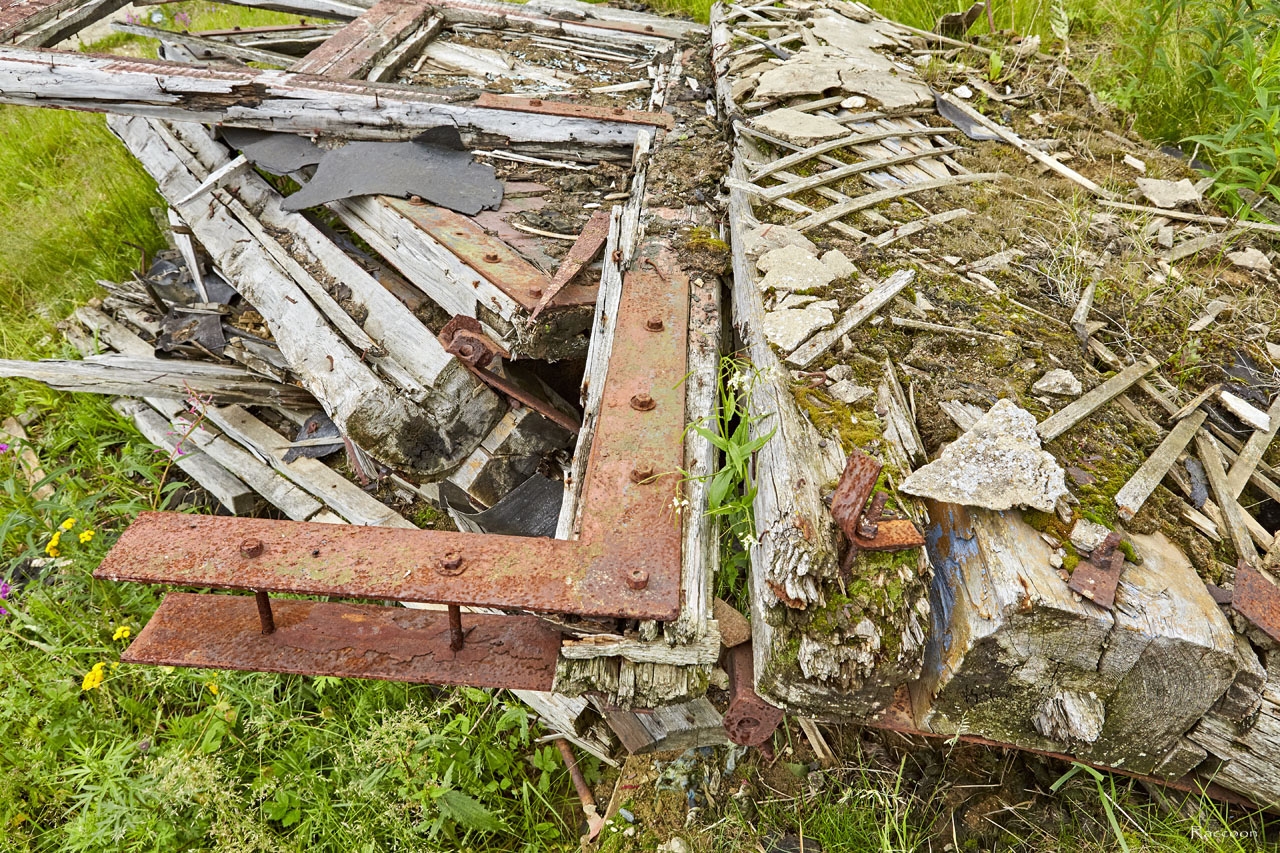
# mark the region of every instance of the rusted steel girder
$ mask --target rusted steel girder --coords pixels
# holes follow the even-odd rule
[[[681,599],[681,525],[672,507],[674,478],[634,478],[636,471],[675,472],[682,465],[690,285],[672,250],[653,240],[640,251],[646,263],[627,273],[616,317],[612,355],[583,484],[581,538],[575,541],[146,512],[127,529],[94,574],[101,579],[218,588],[480,606],[601,617],[666,620],[677,617]],[[246,539],[262,542],[248,557],[239,547]],[[655,319],[662,322],[662,332],[651,330]]]
[[[471,105],[480,108],[507,110],[564,117],[583,118],[648,125],[670,130],[674,128],[675,121],[673,115],[663,112],[632,111],[618,107],[607,107],[497,94],[484,92]]]

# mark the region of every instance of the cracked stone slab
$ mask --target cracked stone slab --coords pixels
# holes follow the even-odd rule
[[[813,46],[805,46],[783,63],[772,67],[760,75],[755,94],[756,99],[767,100],[806,94],[819,94],[841,85],[840,73],[850,67],[849,58],[841,51]]]
[[[796,348],[814,333],[833,324],[835,320],[834,310],[838,308],[838,303],[832,299],[814,303],[800,309],[780,309],[766,314],[763,323],[763,331],[770,343],[782,350],[789,352]]]
[[[1080,518],[1076,522],[1069,534],[1069,539],[1078,552],[1090,553],[1099,547],[1111,531],[1108,527],[1085,518]]]
[[[1227,254],[1228,260],[1235,266],[1260,274],[1265,274],[1271,272],[1271,263],[1266,254],[1255,248],[1248,248]]]
[[[845,126],[834,120],[786,108],[782,108],[765,114],[752,120],[752,125],[757,129],[797,145],[806,146],[846,136],[850,133]]]
[[[759,269],[767,273],[760,283],[761,290],[774,289],[788,291],[806,290],[826,286],[836,277],[831,268],[799,246],[789,245],[765,253],[756,261]]]
[[[802,248],[811,256],[817,256],[818,250],[814,243],[800,232],[786,226],[775,224],[762,224],[748,231],[744,240],[745,251],[749,258],[758,258],[769,251],[787,246],[796,246]]]
[[[874,70],[870,71],[859,68],[850,69],[841,73],[841,85],[844,91],[868,97],[877,101],[886,109],[903,109],[933,102],[932,90],[923,82],[891,66],[889,71]]]
[[[813,19],[812,28],[813,34],[831,46],[853,54],[869,51],[877,47],[891,47],[895,44],[894,40],[880,32],[871,25],[852,21],[831,11],[825,10],[826,14],[821,14]]]
[[[849,380],[842,380],[836,382],[827,388],[828,393],[837,400],[843,403],[851,405],[872,395],[875,391],[868,387],[859,385]]]
[[[1070,371],[1060,368],[1055,368],[1047,372],[1032,386],[1032,390],[1037,393],[1044,393],[1062,396],[1079,396],[1083,390],[1081,381]]]
[[[1034,416],[1009,399],[1001,399],[967,431],[945,449],[939,458],[914,472],[901,483],[900,490],[909,494],[957,504],[1003,510],[1022,505],[1052,513],[1057,499],[1067,494],[1064,472],[1052,455],[1042,449]]]
[[[821,261],[832,273],[835,278],[845,278],[857,274],[858,270],[847,257],[844,253],[837,249],[833,249],[822,255]]]
[[[1189,179],[1183,179],[1177,182],[1156,179],[1138,178],[1136,182],[1139,190],[1154,206],[1162,208],[1173,208],[1183,204],[1199,202],[1202,198],[1201,193]]]

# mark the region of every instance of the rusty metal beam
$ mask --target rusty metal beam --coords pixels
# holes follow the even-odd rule
[[[671,249],[654,240],[641,249],[644,264],[627,273],[615,322],[613,353],[584,480],[582,538],[573,541],[146,512],[127,529],[94,574],[102,579],[207,587],[482,606],[603,617],[668,620],[677,616],[681,599],[681,526],[671,506],[677,477],[634,477],[636,471],[676,473],[682,462],[689,299],[689,281]],[[242,543],[253,540],[262,548],[242,549]],[[661,320],[661,332],[651,330]]]
[[[474,107],[522,112],[561,117],[580,118],[655,126],[670,130],[674,128],[674,116],[668,113],[629,110],[618,107],[606,107],[497,94],[484,92],[472,103]]]
[[[1234,609],[1275,641],[1280,642],[1280,588],[1260,572],[1241,559],[1237,565],[1231,597],[1231,604]]]
[[[271,601],[275,630],[264,635],[254,597],[171,593],[120,659],[128,663],[303,674],[323,673],[343,677],[533,690],[551,690],[560,640],[558,632],[536,617],[467,614],[463,620],[465,643],[456,653],[450,646],[449,614],[441,611],[279,599]]]

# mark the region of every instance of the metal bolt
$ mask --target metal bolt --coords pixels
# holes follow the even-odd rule
[[[648,393],[640,393],[631,397],[630,402],[631,407],[638,411],[649,411],[655,408],[656,403]]]
[[[456,348],[456,354],[468,359],[472,357],[475,353],[475,346],[470,342],[465,341],[458,344]]]
[[[255,592],[255,598],[260,619],[261,627],[261,634],[266,635],[274,634],[275,628],[272,608],[268,592]]]
[[[254,538],[249,538],[244,540],[240,544],[240,552],[241,556],[247,559],[255,558],[262,555],[265,549],[264,543],[260,539]]]
[[[531,99],[528,103],[532,106],[541,106],[543,102],[541,99]]]
[[[450,551],[438,561],[437,569],[437,573],[448,576],[460,574],[463,570],[464,560],[463,556],[459,553],[455,551]]]
[[[634,483],[639,484],[648,480],[654,476],[655,470],[652,464],[640,464],[634,467],[630,475],[630,480]]]
[[[483,257],[484,261],[488,263],[498,263],[500,259],[499,255],[495,253],[486,253]]]
[[[465,636],[462,628],[460,614],[460,607],[457,605],[448,605],[448,612],[450,639],[450,649],[456,653],[463,648],[465,641]]]
[[[426,203],[424,199],[418,195],[411,195],[409,199],[409,204],[416,206],[424,206]]]
[[[626,583],[629,588],[633,590],[642,590],[647,587],[649,576],[648,572],[642,569],[631,569],[626,579]]]
[[[537,287],[533,287],[528,290],[530,296],[534,298],[540,298],[543,294],[542,288]]]
[[[611,112],[615,115],[621,115],[625,113],[624,109],[615,107]]]
[[[646,322],[646,329],[652,332],[661,332],[664,328],[664,321],[659,317],[651,317]]]

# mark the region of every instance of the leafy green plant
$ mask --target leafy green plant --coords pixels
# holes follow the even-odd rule
[[[1078,762],[1073,762],[1072,767],[1049,787],[1051,792],[1056,793],[1078,773],[1083,772],[1092,777],[1096,786],[1099,800],[1113,834],[1124,853],[1129,853],[1130,849],[1128,842],[1116,816],[1116,794],[1114,777]],[[1109,782],[1109,788],[1104,786],[1104,782]]]

